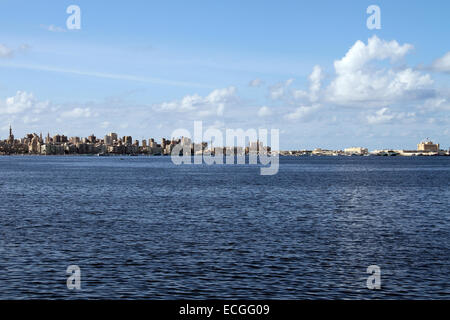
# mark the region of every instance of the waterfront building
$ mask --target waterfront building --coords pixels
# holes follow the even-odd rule
[[[61,136],[58,134],[54,136],[53,139],[53,143],[61,143]]]
[[[34,136],[29,144],[29,153],[34,153],[32,154],[40,153],[40,149],[41,145],[40,146],[39,138],[36,136]]]
[[[429,152],[439,152],[440,148],[439,144],[435,144],[431,141],[427,139],[426,141],[421,141],[423,142],[419,143],[417,147],[418,151]]]
[[[111,146],[113,144],[113,140],[111,136],[112,135],[106,135],[104,138],[104,144],[108,146]]]
[[[114,142],[118,141],[118,137],[117,133],[110,133],[109,136],[111,137],[112,141],[113,142]]]
[[[123,138],[123,142],[124,144],[128,144],[131,145],[133,143],[132,138],[131,136],[124,136]]]
[[[92,134],[88,137],[88,141],[91,143],[95,143],[96,141],[97,140],[95,135],[93,134]]]
[[[357,147],[353,147],[344,149],[344,150],[345,153],[350,155],[352,154],[361,155],[365,155],[369,153],[367,148]]]

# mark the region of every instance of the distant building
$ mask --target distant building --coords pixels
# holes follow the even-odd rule
[[[88,137],[88,141],[91,143],[95,143],[96,141],[97,140],[95,135],[93,134],[92,134]]]
[[[110,133],[109,135],[111,138],[113,142],[118,141],[118,137],[117,133]]]
[[[184,145],[191,145],[192,142],[190,138],[184,137],[182,137],[181,140],[181,144]]]
[[[427,139],[427,140],[420,143],[419,143],[417,147],[418,151],[429,152],[439,152],[440,148],[439,144],[435,144],[431,141]]]
[[[10,124],[9,133],[9,137],[7,142],[10,144],[13,144],[14,142],[14,136],[12,132],[12,128]]]
[[[129,144],[129,145],[133,144],[132,137],[130,136],[124,136],[123,139],[123,143],[125,144]]]
[[[263,150],[263,143],[258,140],[257,142],[250,142],[249,145],[249,152],[259,152]]]
[[[343,149],[346,154],[352,154],[365,155],[369,153],[367,148],[357,147],[352,147],[350,148]]]
[[[104,138],[104,144],[108,146],[111,146],[113,144],[113,140],[111,135],[106,135]]]
[[[32,154],[40,153],[41,147],[38,136],[34,136],[30,143],[29,144],[29,153],[34,153]]]

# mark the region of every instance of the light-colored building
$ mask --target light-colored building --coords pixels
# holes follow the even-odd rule
[[[368,150],[367,148],[357,147],[353,147],[344,149],[345,154],[353,154],[364,155],[368,154]]]
[[[113,140],[111,135],[107,135],[104,137],[104,141],[105,145],[110,146],[113,144]]]
[[[439,144],[435,144],[431,141],[427,139],[426,141],[421,141],[423,142],[419,143],[417,147],[418,151],[431,152],[439,152],[440,148]]]
[[[29,144],[29,153],[39,153],[41,145],[40,146],[39,138],[36,136],[35,135]]]

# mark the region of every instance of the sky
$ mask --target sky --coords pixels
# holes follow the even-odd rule
[[[60,134],[71,136],[103,135],[116,131],[120,136],[131,135],[136,139],[170,137],[174,130],[184,128],[192,132],[194,121],[203,121],[203,128],[232,129],[279,129],[281,149],[343,148],[357,146],[373,148],[415,149],[418,142],[429,138],[447,149],[450,145],[450,1],[380,1],[348,0],[342,1],[258,0],[127,1],[1,0],[0,5],[0,138],[6,139],[10,123],[17,138],[27,133]],[[380,7],[381,29],[368,29],[366,22],[371,15],[365,12],[371,4]],[[80,29],[68,29],[66,22],[71,15],[65,11],[71,4],[80,7]]]

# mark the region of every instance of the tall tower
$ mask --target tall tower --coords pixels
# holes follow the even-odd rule
[[[9,132],[9,136],[8,141],[9,144],[13,144],[14,142],[14,136],[12,132],[12,128],[10,124]]]

